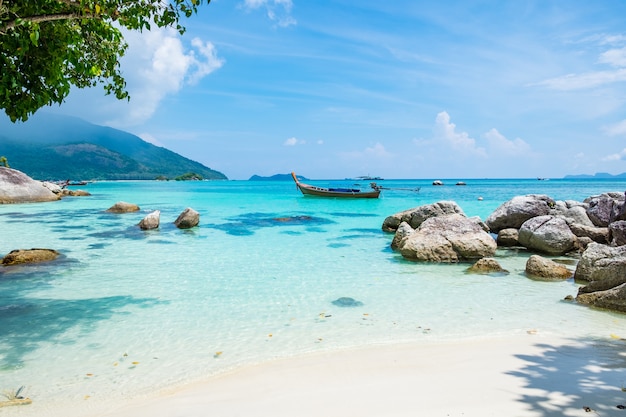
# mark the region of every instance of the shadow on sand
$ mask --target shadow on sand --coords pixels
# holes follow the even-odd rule
[[[519,399],[532,414],[545,417],[582,416],[586,415],[606,417],[613,416],[626,416],[626,365],[626,341],[622,339],[599,340],[572,340],[563,345],[540,344],[536,345],[543,351],[539,355],[515,355],[526,363],[521,369],[509,372],[507,374],[523,380],[523,384],[532,394],[525,392]]]

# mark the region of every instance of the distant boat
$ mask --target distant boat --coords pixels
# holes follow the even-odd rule
[[[291,175],[296,184],[297,188],[301,191],[303,195],[326,197],[347,198],[378,198],[380,194],[381,190],[375,183],[371,183],[372,191],[362,191],[361,189],[347,188],[326,188],[300,183],[295,173],[293,171]]]

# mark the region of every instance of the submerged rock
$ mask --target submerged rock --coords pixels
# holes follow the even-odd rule
[[[121,201],[116,203],[108,209],[105,211],[112,213],[126,213],[139,211],[140,209],[138,205]]]
[[[61,253],[51,249],[46,249],[34,248],[32,249],[20,249],[11,251],[3,258],[2,258],[0,263],[3,265],[12,265],[30,263],[34,263],[51,261],[57,258]]]
[[[334,305],[340,307],[358,307],[363,306],[363,303],[352,298],[348,297],[341,297],[331,302]]]

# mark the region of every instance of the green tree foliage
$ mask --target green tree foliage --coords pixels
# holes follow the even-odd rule
[[[4,167],[8,168],[11,166],[9,166],[7,158],[5,156],[1,156],[0,159],[0,166],[4,166]]]
[[[119,59],[125,53],[127,45],[119,28],[141,31],[153,27],[172,27],[182,34],[186,31],[180,23],[180,18],[192,16],[203,3],[209,4],[210,0],[6,0],[0,0],[0,106],[13,121],[24,121],[41,107],[55,103],[61,104],[70,91],[72,85],[82,88],[103,84],[106,94],[113,94],[119,99],[129,99],[125,81],[120,72]]]

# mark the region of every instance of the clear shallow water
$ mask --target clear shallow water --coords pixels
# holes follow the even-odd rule
[[[248,364],[291,355],[371,344],[465,339],[524,334],[529,330],[568,337],[602,337],[626,333],[626,316],[594,310],[562,301],[567,294],[576,294],[577,284],[571,281],[552,283],[531,281],[522,274],[528,254],[500,250],[499,262],[512,273],[505,276],[465,275],[467,265],[438,265],[407,262],[388,248],[393,235],[382,233],[381,223],[388,214],[440,200],[455,200],[469,216],[485,218],[500,204],[516,195],[542,193],[559,200],[580,200],[600,192],[626,190],[625,182],[590,180],[465,180],[468,186],[454,186],[455,180],[447,180],[445,187],[433,187],[430,181],[380,181],[387,189],[379,200],[339,200],[302,197],[291,182],[100,182],[85,187],[93,196],[64,199],[58,203],[0,206],[1,255],[17,248],[45,247],[60,250],[65,257],[54,265],[3,268],[0,277],[0,393],[26,385],[26,394],[35,401],[31,406],[2,409],[6,415],[62,415],[67,406],[95,410],[107,403],[132,398]],[[180,231],[171,224],[186,206],[201,213],[201,226],[192,230]],[[150,210],[161,210],[161,228],[156,231],[141,232],[136,225]],[[113,216],[103,211],[119,200],[140,204],[141,212]],[[338,307],[331,302],[341,297],[352,297],[363,304],[355,307]]]

